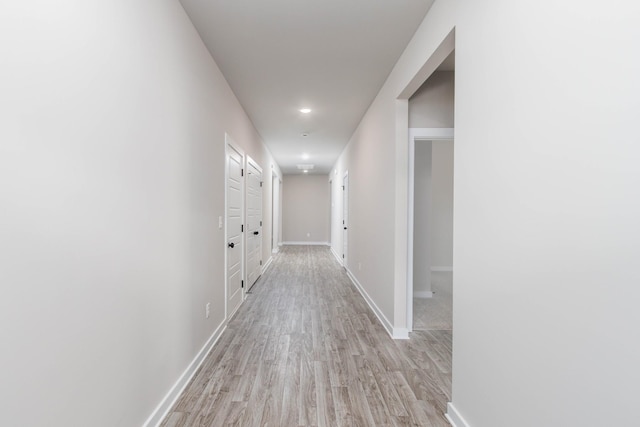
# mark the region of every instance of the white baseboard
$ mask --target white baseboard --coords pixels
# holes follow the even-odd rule
[[[472,427],[464,419],[457,410],[454,406],[452,402],[448,402],[447,407],[447,412],[445,415],[446,418],[453,427]]]
[[[286,241],[288,242],[283,242],[282,245],[304,245],[323,246],[329,246],[329,242],[309,241]]]
[[[451,266],[435,266],[430,268],[431,272],[453,272],[453,267]]]
[[[149,417],[142,427],[155,427],[159,426],[191,380],[219,338],[226,328],[227,323],[225,319],[218,327],[186,369]]]
[[[414,291],[413,294],[414,298],[432,298],[433,296],[433,292],[431,291]]]
[[[385,316],[355,277],[350,270],[346,267],[347,274],[353,283],[365,300],[389,335],[394,339],[409,339],[409,330],[406,328],[394,328],[390,321]]]
[[[343,265],[343,259],[337,254],[333,248],[332,246],[330,250],[334,257],[336,258],[340,265]]]
[[[408,328],[395,328],[394,326],[392,336],[393,339],[409,339],[409,332],[410,332]]]
[[[261,274],[264,274],[267,269],[271,264],[273,261],[273,257],[270,257],[267,261],[262,267],[261,272]]]

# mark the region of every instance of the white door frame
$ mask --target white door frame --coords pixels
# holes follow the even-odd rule
[[[228,235],[228,197],[227,192],[228,187],[229,171],[228,165],[229,149],[231,148],[242,156],[241,167],[244,168],[245,155],[244,151],[232,139],[229,134],[225,133],[225,165],[224,220],[224,261],[225,307],[225,322],[234,313],[229,313],[228,300],[228,248],[227,248],[229,236]],[[241,260],[240,263],[240,271],[241,279],[243,282],[245,278],[244,263],[244,236],[240,236],[243,243],[240,253]],[[243,176],[242,182],[241,213],[241,221],[244,225],[244,193],[245,181]],[[242,286],[241,302],[245,300],[245,290]]]
[[[409,151],[408,149],[409,161],[408,200],[408,206],[407,265],[407,307],[406,311],[407,315],[407,327],[410,333],[413,329],[413,275],[414,255],[413,251],[414,241],[414,200],[415,178],[415,141],[427,141],[450,140],[454,140],[454,128],[409,128]]]

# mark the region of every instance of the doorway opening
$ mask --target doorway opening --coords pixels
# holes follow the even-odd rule
[[[278,253],[281,240],[280,237],[281,234],[280,219],[281,206],[280,201],[281,188],[282,182],[274,170],[272,174],[272,219],[271,248],[272,254]]]
[[[413,294],[408,308],[412,316],[411,330],[452,330],[453,262],[453,192],[454,140],[446,137],[445,132],[422,129],[409,131],[413,135],[409,151],[412,166],[410,176],[410,214],[409,225],[413,230],[409,237],[410,241],[409,260],[412,266],[409,276]],[[434,133],[440,133],[440,138],[434,138]],[[447,133],[453,134],[453,129]]]

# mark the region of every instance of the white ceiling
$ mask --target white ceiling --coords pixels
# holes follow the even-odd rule
[[[426,14],[434,0],[180,0],[240,102],[284,173],[300,173],[295,164],[310,163],[315,164],[314,173],[328,173],[397,60]],[[305,106],[312,110],[307,116],[298,111]],[[305,152],[310,159],[301,158]]]

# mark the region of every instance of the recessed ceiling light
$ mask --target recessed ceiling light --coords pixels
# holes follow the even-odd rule
[[[309,159],[309,155],[307,153],[303,153],[302,156],[301,156],[303,160],[305,160]]]
[[[304,108],[300,109],[300,112],[304,114],[307,114],[311,112],[311,109],[309,108]]]
[[[304,174],[308,173],[308,170],[303,170],[303,173],[306,173]]]

